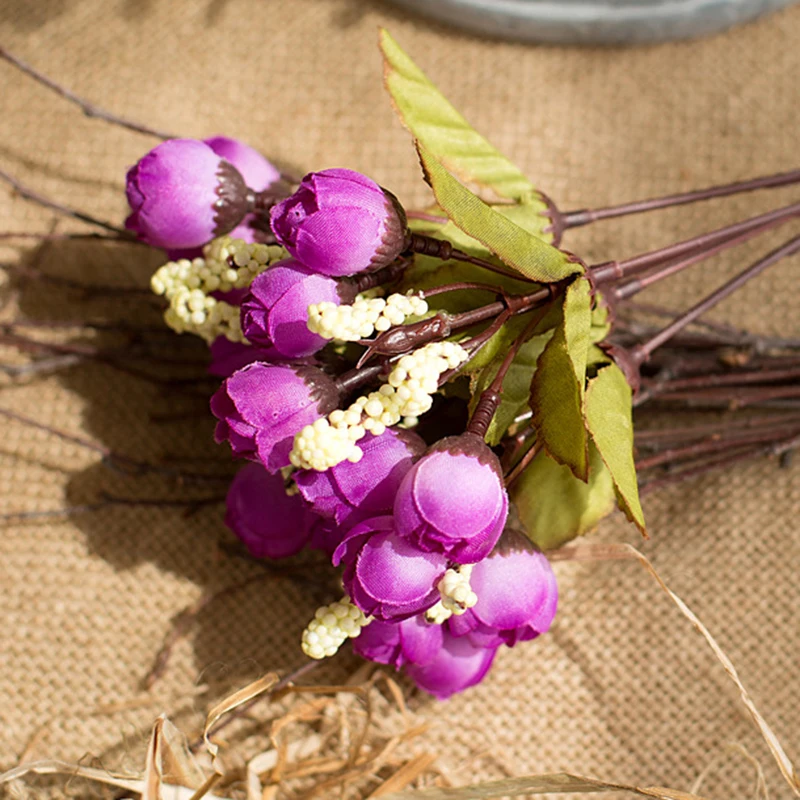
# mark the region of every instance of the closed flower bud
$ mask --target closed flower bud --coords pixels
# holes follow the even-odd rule
[[[503,483],[502,472],[497,458],[479,436],[468,433],[460,436],[442,439],[409,470],[398,490],[393,509],[397,533],[424,550],[443,553],[459,564],[475,563],[486,557],[495,545],[504,527],[508,511],[508,498]]]
[[[244,544],[253,557],[279,559],[294,555],[304,547],[309,539],[312,525],[316,518],[299,495],[286,495],[283,477],[279,474],[269,474],[261,464],[251,463],[243,467],[233,479],[226,498],[226,508],[225,523]]]
[[[256,362],[239,370],[229,377],[211,399],[211,411],[218,419],[215,435],[216,442],[228,441],[235,455],[260,461],[271,473],[288,465],[295,432],[322,417],[336,406],[338,393],[332,380],[319,370],[312,367],[294,367]]]
[[[398,669],[408,664],[423,665],[432,662],[443,645],[443,626],[428,623],[421,614],[399,622],[383,622],[375,620],[362,630],[358,638],[353,641],[353,651],[362,657],[375,662],[392,666]]]
[[[513,645],[517,642],[532,639],[548,630],[556,613],[558,592],[555,576],[547,558],[533,547],[523,535],[513,531],[505,531],[497,548],[489,557],[474,565],[470,579],[471,586],[477,597],[477,603],[460,616],[450,618],[447,624],[454,635],[461,636],[467,634],[472,641],[486,646]]]
[[[256,277],[241,305],[241,325],[243,334],[249,342],[262,347],[272,347],[281,355],[288,358],[311,355],[327,344],[327,340],[308,329],[308,305],[317,302],[330,302],[338,305],[341,301],[335,279],[314,272],[296,261],[290,259],[278,263]]]
[[[127,172],[126,193],[132,212],[124,224],[148,244],[170,250],[199,247],[214,238],[230,232],[242,221],[252,202],[252,195],[239,171],[204,142],[190,139],[172,139],[159,144]]]
[[[424,552],[395,534],[391,515],[367,519],[352,528],[335,552],[333,558],[334,565],[344,564],[343,584],[353,602],[366,614],[381,620],[397,621],[414,616],[433,606],[439,599],[437,584],[447,569],[447,558],[441,554]]]
[[[488,672],[496,654],[496,648],[486,648],[475,643],[468,637],[457,638],[445,630],[442,645],[435,657],[425,665],[410,665],[406,672],[418,687],[440,699],[445,699],[456,693],[478,684]]]
[[[291,255],[315,271],[332,276],[345,276],[368,270],[378,269],[391,263],[403,251],[406,231],[405,214],[395,197],[366,176],[347,169],[331,169],[306,175],[296,193],[272,207],[270,218],[273,233]]]
[[[425,445],[422,439],[409,431],[397,431],[388,429],[379,436],[368,434],[358,442],[364,456],[357,462],[344,461],[324,471],[302,470],[295,473],[294,478],[300,492],[316,513],[324,517],[331,518],[343,528],[351,526],[358,520],[391,512],[397,490],[403,478],[411,467],[414,459],[424,453]]]

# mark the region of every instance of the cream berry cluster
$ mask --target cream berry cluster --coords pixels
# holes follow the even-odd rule
[[[345,595],[341,600],[319,608],[302,634],[301,647],[304,653],[313,659],[320,659],[334,655],[342,644],[349,638],[356,638],[360,633],[362,628],[370,622],[370,618],[351,602],[349,597]]]
[[[170,261],[157,270],[150,280],[153,293],[164,296],[170,304],[164,315],[165,321],[176,333],[191,332],[210,342],[221,334],[232,341],[244,342],[239,317],[239,307],[213,297],[212,293],[247,288],[256,276],[287,254],[283,248],[275,245],[255,244],[225,236],[214,240],[203,248],[203,257]]]
[[[422,297],[410,291],[408,294],[395,293],[386,298],[374,297],[358,297],[352,305],[324,302],[312,304],[308,307],[308,329],[326,339],[342,341],[356,341],[370,337],[375,332],[384,332],[394,326],[403,324],[409,316],[422,317],[428,312],[428,305]]]
[[[296,435],[290,457],[292,465],[299,468],[323,471],[345,461],[358,462],[363,454],[357,443],[369,432],[379,436],[387,428],[402,421],[406,427],[414,427],[419,416],[429,410],[432,404],[432,395],[437,391],[440,377],[449,370],[457,368],[469,358],[468,352],[455,342],[433,342],[400,359],[390,374],[385,385],[365,396],[360,397],[346,410],[339,409],[305,427]]]

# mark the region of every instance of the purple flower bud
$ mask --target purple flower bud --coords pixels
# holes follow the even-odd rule
[[[127,172],[126,194],[132,210],[124,225],[148,244],[170,250],[200,247],[215,237],[229,232],[241,222],[251,205],[252,195],[238,170],[203,142],[190,139],[172,139],[164,142],[152,150]]]
[[[507,531],[501,539],[498,547],[494,553],[474,566],[470,580],[471,587],[477,595],[477,604],[462,615],[451,617],[447,624],[455,636],[468,634],[472,641],[486,646],[513,645],[517,642],[532,639],[548,630],[556,613],[558,594],[556,580],[548,559],[540,552],[536,551],[525,537],[514,531]]]
[[[443,629],[441,625],[433,624],[426,621],[424,615],[418,615],[402,621],[392,623],[375,620],[365,627],[353,642],[353,651],[362,657],[375,662],[393,666],[397,669],[408,664],[424,665],[432,661],[437,655],[443,644]]]
[[[406,231],[405,214],[395,197],[366,176],[347,169],[331,169],[306,175],[296,193],[272,207],[270,216],[273,233],[281,244],[297,259],[315,271],[332,276],[343,276],[380,268],[392,262],[403,250]]]
[[[308,541],[315,516],[306,506],[299,495],[288,496],[281,475],[271,475],[261,464],[251,463],[243,467],[234,478],[227,495],[225,523],[244,544],[254,557],[278,559],[293,555],[300,551]]]
[[[368,517],[391,513],[396,493],[401,481],[412,465],[413,460],[424,452],[425,445],[422,439],[409,431],[397,431],[389,429],[377,437],[369,433],[358,443],[364,455],[357,463],[345,461],[325,471],[302,470],[295,473],[294,478],[302,495],[319,516],[332,518],[344,529]]]
[[[445,630],[442,646],[433,660],[423,665],[410,665],[406,672],[418,687],[440,699],[445,699],[456,693],[478,684],[488,673],[496,653],[496,648],[485,648],[471,641],[469,637],[457,638]]]
[[[382,620],[398,621],[426,611],[438,601],[439,593],[436,587],[447,568],[447,558],[441,554],[424,552],[395,534],[391,515],[368,519],[353,527],[336,550],[333,557],[334,566],[344,562],[343,584],[352,601],[365,613]]]
[[[338,393],[332,380],[319,370],[312,367],[294,367],[256,362],[239,370],[229,377],[211,399],[211,411],[218,419],[215,435],[216,442],[228,441],[236,456],[257,459],[272,473],[290,464],[289,457],[295,434],[308,425],[330,412],[337,405]]]
[[[327,301],[339,305],[341,301],[337,282],[332,278],[316,273],[294,260],[289,259],[278,263],[256,277],[241,305],[241,324],[244,335],[251,343],[264,347],[273,347],[285,358],[308,356],[316,352],[328,343],[326,339],[310,331],[307,325],[309,304]]]
[[[508,498],[505,490],[499,461],[480,437],[469,433],[442,439],[408,471],[398,490],[394,505],[396,532],[426,551],[444,553],[459,564],[474,563],[486,557],[495,545],[504,527],[508,511]]]

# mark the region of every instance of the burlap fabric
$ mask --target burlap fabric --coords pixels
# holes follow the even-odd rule
[[[382,89],[376,26],[385,24],[468,118],[565,208],[605,204],[796,167],[800,7],[714,38],[642,49],[537,48],[464,36],[366,0],[205,0],[201,2],[6,0],[0,4],[2,44],[97,103],[164,129],[198,137],[221,132],[246,139],[280,163],[298,170],[343,165],[369,173],[411,205],[428,197],[407,135],[395,119]],[[299,662],[298,637],[315,604],[312,592],[280,580],[255,585],[210,606],[189,638],[179,643],[163,678],[147,693],[139,685],[175,614],[206,591],[238,582],[258,569],[218,551],[226,535],[218,506],[184,517],[181,510],[150,505],[7,525],[0,540],[0,770],[20,758],[104,756],[108,767],[137,768],[145,730],[162,710],[195,727],[210,693]],[[417,711],[433,723],[428,739],[458,781],[561,770],[686,789],[711,765],[701,791],[714,798],[750,797],[755,791],[755,766],[729,743],[739,743],[762,765],[774,798],[790,794],[727,678],[698,636],[638,565],[558,564],[562,600],[556,626],[542,641],[502,652],[485,684],[444,704],[416,698]],[[800,489],[796,471],[763,460],[665,491],[645,500],[653,539],[642,546],[661,573],[718,637],[789,753],[800,758],[798,581]],[[123,219],[123,173],[154,141],[92,120],[3,63],[0,67],[0,163],[44,193],[108,218]],[[1,388],[1,405],[140,458],[213,455],[203,404],[93,363]],[[93,501],[99,489],[127,496],[167,497],[164,479],[122,477],[99,465],[97,454],[20,424],[2,421],[0,488],[3,510],[40,510]],[[797,197],[790,190],[597,226],[570,235],[567,244],[589,260],[633,253]],[[778,265],[712,315],[765,332],[800,335],[795,258]],[[142,284],[158,260],[110,246],[55,242],[39,257],[38,268],[84,280]],[[761,242],[740,256],[709,262],[658,290],[658,302],[682,307],[769,246]],[[76,295],[32,282],[2,313],[69,319]],[[47,230],[53,215],[1,190],[0,230]],[[82,317],[130,319],[142,305],[100,297],[80,305]],[[637,534],[615,517],[597,535],[636,543]],[[186,412],[178,423],[150,422],[149,413]],[[200,497],[220,492],[217,484],[195,490]],[[340,656],[341,673],[355,664]]]

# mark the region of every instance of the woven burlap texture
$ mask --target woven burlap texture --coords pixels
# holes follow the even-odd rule
[[[526,46],[468,37],[366,0],[198,0],[181,4],[146,0],[1,0],[0,38],[6,47],[99,104],[162,129],[198,137],[222,132],[245,139],[282,165],[298,170],[345,166],[367,172],[411,206],[428,198],[408,136],[395,119],[382,88],[376,28],[384,24],[470,120],[564,208],[595,206],[794,168],[797,155],[800,7],[710,39],[638,49],[582,49]],[[203,716],[195,687],[209,681],[230,689],[265,670],[297,665],[299,635],[315,601],[287,580],[257,584],[212,605],[188,638],[178,644],[163,678],[147,693],[139,686],[175,614],[205,592],[256,574],[252,566],[218,552],[227,536],[218,506],[184,517],[179,509],[141,507],[10,525],[0,538],[0,771],[21,757],[74,759],[113,751],[105,766],[138,769],[143,732],[161,710],[195,727]],[[415,699],[417,713],[433,722],[428,743],[461,781],[566,770],[617,780],[688,789],[706,767],[712,767],[701,791],[712,797],[750,797],[756,784],[753,764],[727,744],[739,743],[762,764],[774,798],[790,795],[729,681],[702,641],[639,566],[629,563],[557,564],[561,598],[558,620],[549,636],[501,653],[484,685],[444,703]],[[762,460],[646,497],[652,540],[641,545],[665,579],[715,633],[790,755],[800,759],[799,569],[800,553],[798,470]],[[0,69],[0,164],[47,195],[108,218],[124,218],[123,173],[154,141],[91,119],[2,62]],[[158,388],[100,365],[85,365],[1,389],[1,405],[141,458],[212,454],[210,422],[194,399],[164,398]],[[125,494],[134,480],[107,471],[96,454],[20,424],[3,421],[0,448],[0,491],[4,510],[42,510],[90,500],[99,488]],[[588,260],[628,255],[796,198],[797,191],[783,191],[599,225],[572,234],[565,244]],[[800,335],[795,259],[779,264],[711,315],[764,332]],[[109,247],[53,243],[40,258],[39,268],[87,280],[143,284],[158,259]],[[685,306],[770,245],[760,242],[740,254],[696,268],[656,293],[663,305]],[[69,318],[63,292],[31,283],[5,314]],[[1,230],[47,230],[54,216],[1,190]],[[81,305],[80,315],[131,316],[129,304],[101,299]],[[636,533],[615,516],[602,527],[599,537],[636,542]],[[184,422],[160,425],[147,418],[152,409],[188,411]],[[135,479],[140,496],[164,496],[161,480]],[[15,259],[17,250],[4,246],[3,260]]]

